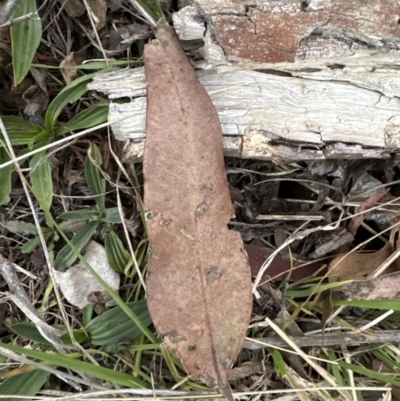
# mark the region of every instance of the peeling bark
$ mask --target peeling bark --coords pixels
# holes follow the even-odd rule
[[[243,0],[239,2],[231,0],[195,0],[192,5],[185,7],[173,15],[174,26],[185,48],[196,54],[202,54],[205,59],[196,63],[200,80],[209,94],[219,115],[223,130],[225,154],[237,157],[282,161],[334,158],[385,158],[398,152],[400,144],[400,29],[398,23],[400,16],[400,2],[390,0],[377,0],[371,3],[360,0]],[[133,97],[131,104],[111,105],[110,116],[117,139],[126,141],[125,156],[127,161],[141,161],[145,136],[146,85],[142,69],[115,72],[97,77],[89,87],[107,93],[110,98]]]

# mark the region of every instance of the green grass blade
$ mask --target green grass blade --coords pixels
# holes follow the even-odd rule
[[[342,286],[353,282],[353,280],[345,280],[347,281],[336,282],[325,284],[318,285],[318,287],[314,286],[309,287],[311,288],[295,290],[297,289],[289,290],[287,291],[287,295],[293,298],[309,297],[312,294],[317,294],[322,292],[326,290]]]
[[[85,160],[85,175],[87,183],[92,195],[96,195],[95,200],[99,210],[104,212],[105,206],[105,201],[106,181],[102,176],[100,172],[98,167],[91,161],[93,160],[99,167],[102,163],[102,157],[99,148],[92,142],[89,149],[88,154],[91,152],[91,159],[88,155]]]
[[[35,154],[32,158],[30,162],[30,167],[33,169],[30,175],[33,191],[42,209],[47,212],[49,211],[52,204],[53,196],[53,188],[52,173],[50,163],[46,156],[46,152],[42,150],[42,152]]]
[[[44,352],[23,347],[7,343],[0,342],[0,346],[23,355],[33,358],[52,365],[64,367],[73,371],[85,374],[98,379],[132,388],[145,388],[147,387],[146,383],[131,375],[82,361],[77,360],[72,358],[77,355],[75,354],[70,357],[67,355],[61,355],[56,353]]]
[[[107,233],[105,237],[105,245],[108,261],[111,267],[117,272],[124,273],[125,268],[132,259],[130,253],[126,251],[125,247],[124,247],[122,242],[115,233],[116,232],[110,231],[112,232]]]
[[[24,401],[31,400],[31,398],[25,398],[28,396],[35,396],[45,383],[50,373],[46,371],[37,369],[32,371],[28,372],[15,376],[9,378],[0,384],[0,392],[1,396],[8,395],[18,396],[17,395],[25,396],[24,398],[14,397],[7,398],[5,397],[0,399],[3,401]]]
[[[13,167],[14,166],[10,165],[0,169],[0,205],[4,203],[8,200],[11,190],[11,176],[13,171]],[[9,156],[4,148],[0,148],[0,165],[10,160]]]
[[[71,248],[69,244],[65,245],[60,251],[57,255],[55,260],[54,265],[57,270],[64,270],[70,266],[75,262],[78,257],[79,252],[87,245],[94,233],[99,223],[95,221],[91,221],[86,225],[73,237],[72,242],[76,249]]]
[[[355,300],[345,301],[347,300],[341,301],[333,301],[333,306],[351,306],[363,308],[377,309],[390,310],[392,309],[396,311],[400,311],[400,300]]]
[[[108,113],[110,101],[102,101],[84,110],[77,114],[66,123],[56,130],[56,136],[59,136],[71,131],[85,129],[104,123],[108,120]]]
[[[338,364],[342,367],[346,369],[352,370],[353,372],[358,373],[364,376],[370,377],[377,380],[391,384],[396,386],[400,386],[400,380],[396,380],[396,375],[392,373],[388,374],[373,371],[368,369],[363,366],[347,363],[343,361],[338,361]]]
[[[18,85],[24,78],[28,72],[31,66],[33,58],[40,43],[42,32],[42,26],[41,21],[38,15],[34,16],[34,17],[12,25],[11,30],[12,56],[14,79],[14,86]],[[17,7],[13,15],[13,18],[22,16],[32,12],[37,12],[36,0],[25,0],[19,2]]]
[[[93,77],[96,73],[92,73],[78,78],[73,81],[63,88],[50,104],[46,112],[45,117],[45,127],[48,131],[53,132],[58,116],[66,105],[75,101],[81,97],[86,91],[86,87],[88,83]]]
[[[135,339],[142,333],[139,327],[131,320],[126,318],[126,313],[118,306],[89,321],[91,322],[85,327],[94,345],[115,345],[122,342],[132,344]],[[138,317],[147,328],[151,324],[151,320],[145,299],[139,301],[126,304]]]

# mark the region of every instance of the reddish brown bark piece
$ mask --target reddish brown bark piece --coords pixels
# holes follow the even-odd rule
[[[233,364],[242,345],[247,330],[252,308],[251,275],[247,259],[239,233],[228,230],[227,225],[233,213],[224,165],[221,128],[216,111],[185,54],[173,30],[164,21],[159,24],[157,39],[145,47],[145,72],[148,85],[147,124],[147,135],[144,159],[145,193],[145,212],[151,249],[148,265],[147,289],[149,310],[157,330],[164,338],[164,343],[182,360],[187,371],[195,378],[199,378],[212,386],[216,385],[224,395],[232,399],[226,377],[226,369]]]
[[[331,57],[352,49],[374,47],[380,48],[383,44],[378,38],[385,38],[385,45],[397,48],[400,38],[398,26],[399,12],[398,2],[390,0],[376,0],[370,3],[363,0],[310,1],[294,0],[280,0],[258,3],[261,5],[255,5],[254,1],[246,0],[237,1],[231,0],[196,0],[195,4],[203,17],[210,24],[209,28],[217,42],[222,46],[228,59],[243,59],[258,62],[292,62],[298,57]]]

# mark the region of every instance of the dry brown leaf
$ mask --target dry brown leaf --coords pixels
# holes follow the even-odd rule
[[[354,252],[347,255],[339,256],[332,260],[329,267],[329,279],[331,282],[348,280],[364,280],[378,268],[393,252],[393,246],[388,242],[382,249],[374,253],[358,253]],[[396,263],[392,263],[385,271],[385,273],[391,273],[397,271]]]
[[[239,233],[228,230],[227,225],[233,213],[224,165],[221,128],[216,111],[185,54],[174,32],[164,20],[160,22],[155,41],[145,47],[145,70],[148,87],[147,122],[147,135],[144,159],[145,193],[145,212],[151,249],[148,265],[147,289],[150,314],[158,332],[164,337],[164,343],[182,360],[187,371],[195,378],[199,378],[212,386],[216,385],[225,396],[233,400],[227,381],[226,369],[232,366],[242,345],[248,327],[252,306],[251,277],[248,262]]]
[[[83,53],[71,52],[61,61],[60,66],[60,70],[62,74],[64,79],[67,84],[73,81],[77,77],[79,70],[78,68],[73,68],[81,64],[86,59],[86,55]]]

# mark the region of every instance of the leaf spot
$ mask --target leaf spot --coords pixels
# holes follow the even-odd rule
[[[154,216],[154,215],[153,211],[147,211],[147,213],[146,211],[144,215],[145,217],[145,221],[147,222],[151,222]]]
[[[196,217],[200,218],[204,216],[208,210],[209,209],[209,205],[205,202],[203,202],[197,207],[196,212]]]
[[[211,267],[206,270],[206,272],[207,280],[211,281],[212,280],[217,280],[221,277],[221,273],[218,271],[216,267]]]
[[[192,240],[192,241],[196,239],[187,231],[188,230],[182,229],[180,231],[184,236],[190,240]]]

